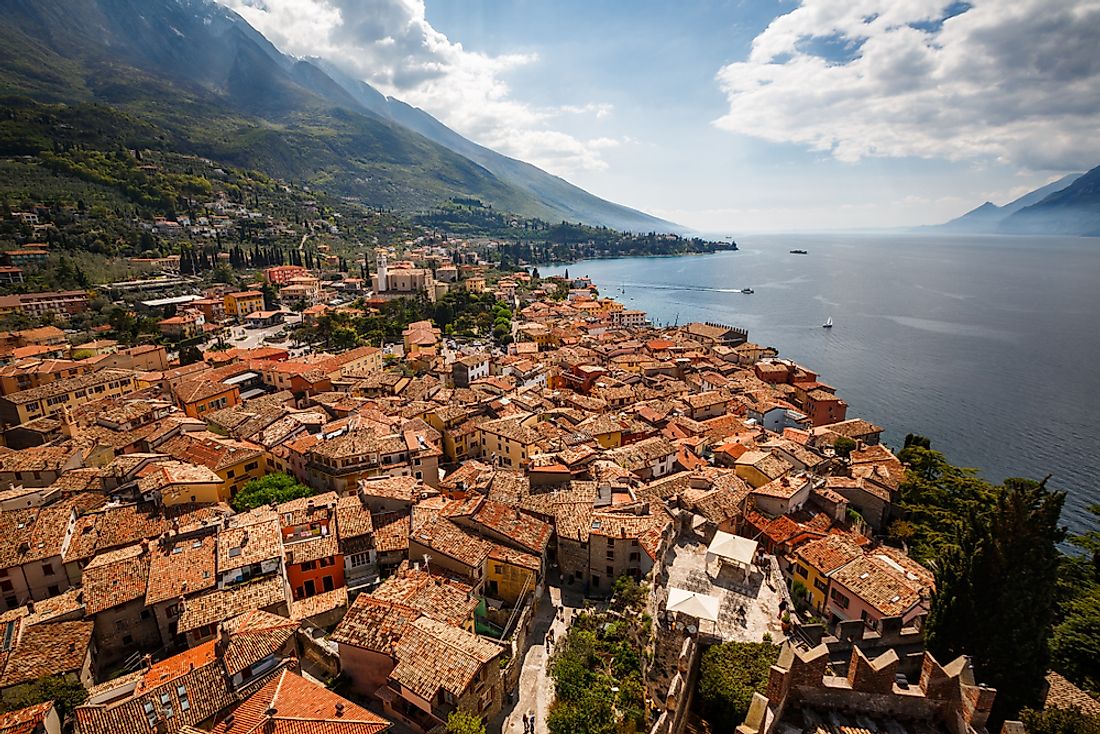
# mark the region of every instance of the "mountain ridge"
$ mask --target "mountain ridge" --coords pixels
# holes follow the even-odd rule
[[[551,221],[571,220],[632,231],[683,231],[682,227],[597,197],[543,171],[475,145],[421,111],[392,113],[402,102],[387,99],[383,113],[363,102],[370,95],[353,93],[313,60],[285,55],[236,13],[210,0],[10,0],[0,24],[0,93],[18,93],[46,102],[105,103],[146,118],[166,131],[177,148],[308,185],[319,185],[371,205],[418,213],[457,196],[478,198],[498,208]],[[411,120],[431,136],[408,126]]]
[[[1038,203],[1050,195],[1068,187],[1084,174],[1073,173],[1033,190],[1002,206],[998,206],[988,201],[958,217],[942,224],[922,228],[956,233],[990,234],[997,233],[1007,219],[1024,208]]]

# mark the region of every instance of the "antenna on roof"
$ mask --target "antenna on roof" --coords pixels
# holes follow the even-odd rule
[[[431,559],[431,557],[428,553],[423,554],[423,558],[425,565],[425,569],[430,575],[430,568],[429,564]]]

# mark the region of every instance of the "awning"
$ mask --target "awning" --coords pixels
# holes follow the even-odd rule
[[[717,623],[720,604],[720,600],[713,596],[689,591],[675,587],[669,587],[666,611],[681,613],[699,620],[706,620]]]
[[[751,564],[755,556],[757,548],[757,542],[747,538],[730,534],[722,531],[717,531],[707,550],[707,563],[714,557],[748,568]]]

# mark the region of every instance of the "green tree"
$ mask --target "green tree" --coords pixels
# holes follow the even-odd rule
[[[998,729],[1003,721],[1016,716],[1021,709],[1038,703],[1048,663],[1047,643],[1054,618],[1058,567],[1060,556],[1057,546],[1065,537],[1065,530],[1058,525],[1065,494],[1048,490],[1043,482],[1010,478],[998,492],[992,509],[984,514],[972,514],[957,542],[941,556],[936,566],[936,590],[925,629],[928,649],[944,664],[963,654],[970,654],[979,681],[997,688],[991,728]]]
[[[1053,667],[1077,685],[1094,693],[1100,692],[1100,636],[1096,632],[1100,626],[1100,531],[1095,528],[1082,534],[1071,536],[1070,541],[1079,551],[1062,556],[1059,572],[1059,589],[1058,593],[1060,620],[1053,630],[1050,644]],[[1100,517],[1100,506],[1094,505],[1089,508],[1095,519]]]
[[[850,456],[851,452],[857,448],[856,442],[852,439],[845,436],[841,436],[836,439],[833,448],[837,455],[846,459]]]
[[[300,483],[292,477],[282,472],[276,472],[248,482],[241,489],[229,502],[237,512],[243,512],[272,503],[280,503],[299,498],[315,495],[314,489]]]
[[[769,643],[748,643],[732,642],[712,646],[703,653],[697,690],[703,714],[715,730],[731,730],[744,721],[754,693],[763,693],[766,688],[771,666],[778,660],[780,648]]]
[[[620,576],[613,582],[612,595],[613,601],[618,603],[629,609],[636,609],[642,606],[647,596],[647,590],[645,586],[639,583],[629,576]]]
[[[486,734],[486,729],[484,723],[481,718],[465,710],[459,709],[451,713],[448,717],[446,728],[447,734]]]
[[[48,701],[53,701],[62,720],[87,699],[87,691],[80,682],[58,675],[41,677],[29,685],[19,687],[12,693],[5,694],[0,706],[0,712],[14,711]]]

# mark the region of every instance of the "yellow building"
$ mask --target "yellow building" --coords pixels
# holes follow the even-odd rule
[[[517,468],[526,465],[533,454],[538,451],[541,435],[534,427],[537,422],[537,416],[530,414],[483,422],[477,428],[478,433],[477,444],[480,455],[490,460],[499,460],[503,465]]]
[[[594,438],[602,449],[619,448],[622,444],[623,426],[610,415],[602,414],[586,420],[576,426],[577,431],[584,433]]]
[[[189,463],[209,469],[221,480],[217,501],[227,501],[239,491],[248,481],[261,478],[267,473],[265,455],[259,447],[246,443],[222,438],[206,432],[200,435],[185,433],[158,447],[158,451],[170,456],[186,458]]]
[[[65,409],[73,411],[86,404],[107,398],[118,397],[136,392],[139,388],[133,372],[124,370],[106,369],[96,372],[58,380],[39,386],[0,397],[0,420],[9,425],[18,425],[34,419],[58,415]]]
[[[183,381],[176,386],[174,391],[179,405],[188,416],[195,418],[202,418],[208,413],[241,403],[239,386],[229,385],[216,380],[200,377],[195,379]]]
[[[434,348],[438,343],[442,332],[429,321],[412,322],[402,333],[405,354],[410,355],[417,352]]]
[[[224,479],[208,467],[172,460],[159,462],[140,471],[138,482],[138,488],[142,495],[158,492],[164,505],[171,506],[190,503],[213,504],[224,501],[228,498]]]
[[[863,556],[862,549],[847,535],[833,534],[799,546],[794,552],[790,569],[791,581],[800,583],[805,589],[812,607],[819,611],[824,610],[828,593],[830,576],[851,562]]]
[[[490,552],[486,564],[485,591],[488,596],[501,600],[508,605],[515,605],[524,595],[533,591],[536,586],[539,569],[539,559],[533,555],[496,544]]]
[[[263,294],[259,291],[244,291],[240,292],[229,293],[224,296],[224,303],[226,316],[242,319],[249,314],[264,309],[264,303]]]

